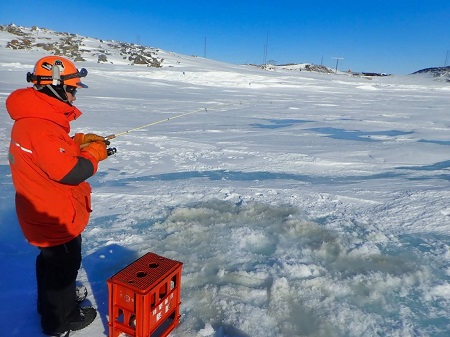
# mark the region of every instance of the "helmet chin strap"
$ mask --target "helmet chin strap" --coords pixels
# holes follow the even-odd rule
[[[67,98],[67,94],[66,96],[65,94],[66,98],[62,98],[60,94],[54,89],[52,85],[46,85],[47,89],[48,87],[50,91],[52,91],[53,94],[59,99],[65,102],[68,102]]]
[[[47,92],[47,95],[49,91],[50,91],[53,97],[58,99],[67,104],[72,105],[68,100],[67,94],[65,94],[65,86],[59,86],[64,89],[63,90],[62,93],[55,89],[56,88],[52,85],[48,84],[49,85],[34,85],[34,88],[39,91]]]

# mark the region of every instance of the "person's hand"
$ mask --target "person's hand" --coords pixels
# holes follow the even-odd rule
[[[90,154],[99,162],[107,158],[108,156],[106,146],[106,142],[105,144],[103,137],[101,141],[94,141],[89,143],[88,142],[86,146],[82,148],[81,152],[83,155],[83,152],[87,152]]]
[[[82,133],[76,133],[73,138],[74,142],[81,146],[82,145],[97,141],[105,141],[105,138],[101,136],[91,133],[86,134]]]

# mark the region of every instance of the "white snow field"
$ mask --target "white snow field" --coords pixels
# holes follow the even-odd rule
[[[92,325],[70,336],[87,337],[108,335],[108,299],[106,279],[148,251],[183,262],[181,286],[181,323],[170,336],[261,337],[448,336],[450,332],[450,133],[450,83],[423,76],[396,76],[368,78],[285,70],[265,71],[255,67],[234,65],[160,51],[165,60],[162,68],[129,65],[114,59],[109,63],[97,63],[94,58],[76,64],[90,71],[84,81],[90,88],[79,90],[75,105],[85,114],[73,123],[71,132],[92,132],[103,135],[118,134],[138,127],[111,140],[118,153],[101,162],[99,172],[89,180],[93,188],[93,214],[83,237],[83,266],[78,280],[89,288],[89,302],[98,308],[99,315]],[[28,86],[25,75],[45,52],[38,50],[17,51],[5,48],[5,33],[0,38],[0,251],[0,324],[3,336],[41,336],[36,304],[34,265],[38,249],[27,244],[17,222],[14,205],[14,193],[7,156],[12,122],[3,103],[13,90]]]

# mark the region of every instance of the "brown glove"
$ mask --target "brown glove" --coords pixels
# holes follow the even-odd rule
[[[75,142],[76,143],[81,146],[81,145],[97,141],[105,141],[105,138],[92,133],[85,134],[83,133],[76,133],[73,138],[73,139]]]
[[[108,157],[107,153],[106,144],[103,139],[100,141],[93,141],[89,143],[84,147],[82,148],[81,153],[86,152],[90,153],[96,159],[98,163],[99,162],[107,158]]]

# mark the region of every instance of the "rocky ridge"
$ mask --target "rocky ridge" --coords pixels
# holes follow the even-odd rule
[[[130,43],[103,40],[90,38],[71,33],[56,32],[45,28],[41,28],[34,26],[31,28],[22,27],[12,24],[8,25],[0,25],[0,31],[4,31],[12,35],[12,39],[6,43],[6,48],[17,50],[21,49],[26,50],[41,49],[46,51],[50,54],[65,56],[75,61],[85,61],[87,57],[96,59],[98,63],[113,63],[118,60],[132,64],[146,65],[149,67],[161,67],[164,59],[158,55],[158,49],[143,46]]]

